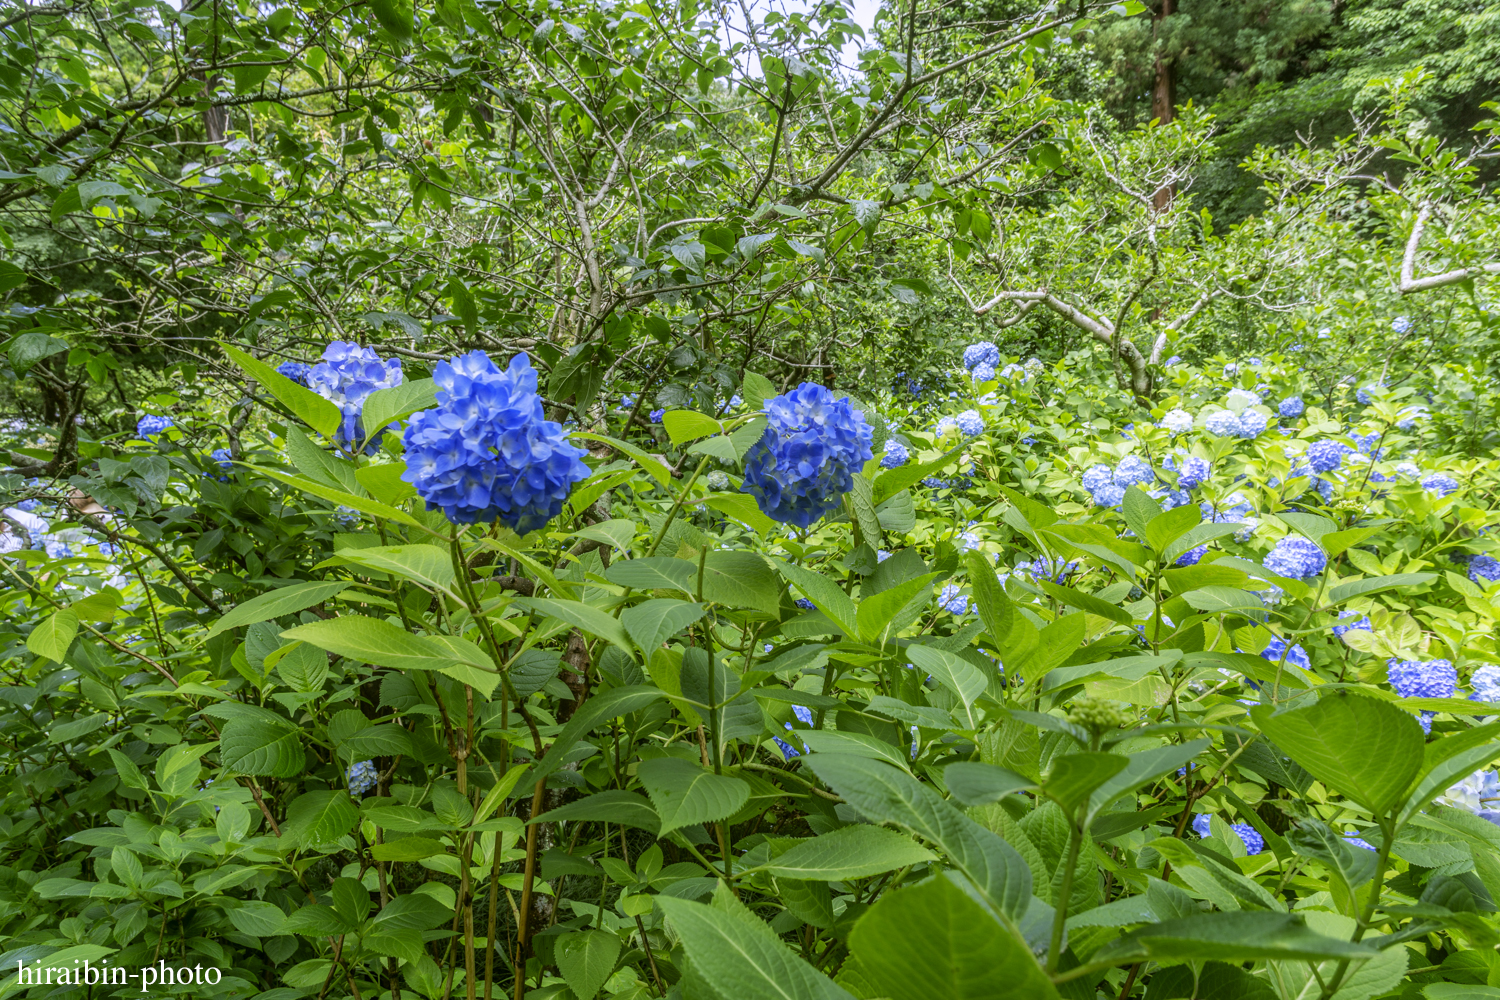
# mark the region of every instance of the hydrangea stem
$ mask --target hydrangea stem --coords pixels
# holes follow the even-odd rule
[[[653,556],[679,512],[691,488],[706,467],[710,457],[705,455],[683,486],[658,534],[645,554],[648,557]]]

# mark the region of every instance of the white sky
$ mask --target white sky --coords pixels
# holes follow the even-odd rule
[[[871,31],[875,17],[881,6],[880,0],[843,0],[852,18],[865,31],[866,39],[862,46],[858,40],[847,43],[842,54],[842,61],[847,65],[857,65],[860,49],[872,43]],[[750,0],[749,7],[758,21],[764,18],[765,14],[772,9],[788,12],[807,12],[813,5],[803,0]],[[726,4],[730,20],[735,29],[733,41],[744,41],[744,19],[737,2]],[[748,74],[759,76],[759,64],[752,51],[747,54],[741,68]]]

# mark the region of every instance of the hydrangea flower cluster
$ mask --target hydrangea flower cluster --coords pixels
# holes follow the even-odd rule
[[[153,440],[166,430],[174,426],[174,422],[170,417],[158,415],[146,414],[139,419],[136,430],[137,438],[141,440]]]
[[[938,603],[941,608],[956,616],[964,616],[968,610],[968,597],[960,593],[959,585],[949,583],[943,587],[938,598]]]
[[[1439,803],[1466,810],[1496,825],[1500,825],[1500,811],[1495,808],[1500,802],[1500,773],[1494,770],[1477,772],[1447,789],[1445,794],[1436,799]]]
[[[1265,568],[1278,575],[1292,579],[1305,579],[1321,573],[1327,564],[1327,556],[1317,544],[1303,537],[1290,535],[1281,539],[1263,561]]]
[[[1308,447],[1306,455],[1308,466],[1314,471],[1321,474],[1331,472],[1339,468],[1346,454],[1350,453],[1352,449],[1340,442],[1325,439],[1315,442]]]
[[[1226,401],[1227,407],[1236,412],[1241,412],[1248,407],[1258,404],[1260,400],[1259,396],[1254,392],[1236,387],[1228,393]]]
[[[375,788],[378,780],[378,773],[372,761],[367,760],[355,763],[348,770],[347,775],[348,787],[350,794],[357,797],[362,796]]]
[[[374,391],[402,384],[403,378],[400,358],[381,359],[372,348],[362,348],[353,342],[335,341],[326,348],[319,363],[311,368],[306,376],[308,388],[339,407],[342,418],[335,435],[335,442],[347,451],[365,438],[366,433],[360,420],[364,402]],[[381,429],[370,435],[364,446],[365,453],[371,452],[377,447],[385,429]]]
[[[884,451],[880,462],[881,468],[892,469],[905,465],[909,459],[908,449],[900,442],[893,438],[888,438],[884,446]]]
[[[304,387],[308,386],[308,377],[312,367],[300,361],[286,361],[276,366],[276,371],[293,382]]]
[[[1356,400],[1361,405],[1369,405],[1373,400],[1371,393],[1380,387],[1376,384],[1367,384],[1356,389]]]
[[[1352,618],[1357,619],[1350,624],[1334,624],[1332,630],[1335,636],[1341,638],[1352,630],[1372,631],[1372,623],[1368,616],[1359,616],[1357,611],[1347,610],[1339,614],[1338,619],[1342,622]]]
[[[1413,405],[1403,409],[1398,416],[1397,428],[1404,431],[1410,431],[1415,428],[1417,420],[1424,419],[1429,416],[1428,408],[1418,405]]]
[[[1209,547],[1206,543],[1205,544],[1192,548],[1181,554],[1176,561],[1176,565],[1181,566],[1187,566],[1196,565],[1208,551]]]
[[[1410,331],[1412,324],[1411,320],[1407,316],[1403,315],[1392,319],[1391,328],[1395,333],[1403,335]]]
[[[649,412],[648,417],[649,421],[653,424],[661,424],[666,410],[663,408],[659,408]]]
[[[573,485],[592,474],[581,459],[587,452],[569,443],[560,424],[545,419],[535,372],[526,353],[517,354],[502,372],[484,351],[476,350],[436,365],[433,376],[438,386],[436,407],[414,414],[404,433],[407,470],[401,478],[415,487],[429,510],[440,510],[454,524],[500,521],[523,534],[540,528],[558,514]]]
[[[872,458],[873,430],[860,411],[853,409],[847,398],[837,398],[823,385],[805,382],[790,392],[767,400],[764,410],[769,421],[766,431],[746,455],[743,491],[754,496],[761,511],[772,519],[804,529],[836,508],[852,485],[853,474]]]
[[[1471,700],[1487,702],[1500,702],[1500,666],[1492,665],[1485,665],[1475,670],[1470,679],[1470,686],[1472,690]]]
[[[998,348],[994,343],[987,341],[980,341],[966,347],[963,353],[963,363],[966,369],[972,371],[981,365],[986,365],[993,369],[1000,363],[1000,353]]]
[[[716,469],[709,472],[706,477],[706,483],[709,488],[716,491],[720,491],[727,490],[730,485],[729,477],[725,471]]]
[[[1174,435],[1185,433],[1192,429],[1194,422],[1194,418],[1188,411],[1178,408],[1165,413],[1159,425]]]
[[[1254,439],[1264,432],[1269,424],[1269,418],[1259,410],[1247,409],[1238,414],[1231,410],[1224,409],[1212,412],[1206,417],[1204,426],[1211,433],[1220,437],[1237,437],[1247,439]]]
[[[1264,839],[1251,825],[1243,823],[1230,824],[1230,829],[1241,839],[1248,855],[1258,855],[1264,848]],[[1196,814],[1192,823],[1192,828],[1202,839],[1211,836],[1211,819],[1209,814],[1202,813]]]
[[[1212,473],[1211,464],[1205,459],[1191,455],[1183,461],[1179,471],[1178,484],[1181,489],[1189,490],[1196,489],[1209,479]]]
[[[984,432],[985,424],[982,416],[977,410],[969,409],[958,414],[954,420],[955,424],[961,433],[968,437],[976,437]]]
[[[1282,418],[1293,419],[1301,416],[1305,411],[1305,404],[1300,396],[1293,395],[1281,400],[1278,406],[1278,413]]]
[[[1452,477],[1442,474],[1434,474],[1421,480],[1421,484],[1424,489],[1435,492],[1441,497],[1445,497],[1457,491],[1459,487],[1458,481]]]
[[[1309,655],[1300,644],[1288,644],[1286,640],[1280,637],[1274,637],[1268,645],[1260,654],[1262,658],[1275,663],[1285,662],[1305,670],[1311,667]]]
[[[976,383],[984,383],[996,380],[996,371],[993,365],[986,363],[982,363],[971,370],[972,379]],[[1016,366],[1007,366],[1008,369]]]
[[[1457,686],[1457,672],[1452,662],[1446,659],[1436,659],[1431,661],[1399,660],[1392,658],[1388,663],[1388,681],[1402,698],[1452,698]]]
[[[1125,488],[1131,485],[1148,486],[1156,480],[1156,474],[1149,463],[1135,455],[1129,455],[1120,460],[1113,474],[1113,480],[1115,484]]]
[[[1024,572],[1037,580],[1047,580],[1061,585],[1065,583],[1068,577],[1075,571],[1079,564],[1078,560],[1064,561],[1060,558],[1052,560],[1043,557],[1039,557],[1028,563],[1024,563],[1017,567],[1018,571]]]
[[[1500,579],[1500,560],[1488,555],[1480,554],[1472,557],[1468,562],[1468,575],[1470,580],[1481,585],[1494,582]]]
[[[798,608],[807,611],[812,611],[816,609],[816,607],[812,601],[806,598],[797,598],[794,602]]]

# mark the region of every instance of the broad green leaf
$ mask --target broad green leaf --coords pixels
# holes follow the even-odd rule
[[[888,627],[902,617],[902,613],[916,600],[921,599],[924,605],[930,582],[940,574],[933,572],[911,579],[862,599],[857,607],[856,620],[860,639],[868,643],[878,644]]]
[[[218,620],[210,629],[205,638],[210,638],[226,630],[292,614],[319,604],[337,595],[350,585],[348,581],[327,581],[296,584],[276,589],[238,605]]]
[[[746,370],[742,378],[741,387],[741,393],[747,408],[753,411],[758,411],[764,408],[765,401],[777,395],[775,386],[768,378],[754,371]]]
[[[542,598],[517,598],[513,603],[517,607],[528,608],[545,616],[556,618],[576,627],[587,634],[602,638],[618,647],[628,655],[633,655],[634,649],[630,636],[619,620],[599,609],[579,601]]]
[[[346,791],[338,789],[305,792],[292,801],[288,809],[280,845],[285,849],[312,848],[333,843],[352,829],[359,819],[358,809]]]
[[[1423,761],[1419,777],[1402,808],[1399,822],[1403,825],[1424,808],[1438,795],[1467,776],[1485,768],[1500,755],[1500,722],[1489,722],[1436,740],[1424,746]]]
[[[1121,624],[1134,625],[1135,619],[1125,609],[1105,601],[1093,595],[1040,579],[1035,582],[1043,591],[1064,604]]]
[[[1233,534],[1244,526],[1237,522],[1199,524],[1167,546],[1163,556],[1164,561],[1173,562],[1184,553],[1200,545]]]
[[[1429,1000],[1500,1000],[1500,988],[1488,986],[1448,983],[1434,983],[1422,987],[1422,995]]]
[[[1319,543],[1331,560],[1352,546],[1384,530],[1385,526],[1367,526],[1332,532],[1324,536]]]
[[[278,725],[259,718],[243,717],[229,719],[220,730],[220,760],[224,767],[246,775],[290,778],[301,774],[305,765],[304,753],[296,730],[288,725]]]
[[[338,557],[340,561],[395,576],[434,590],[447,591],[455,581],[453,558],[448,548],[425,544],[366,547],[340,550]]]
[[[1103,783],[1090,797],[1085,822],[1091,824],[1117,800],[1148,783],[1175,772],[1193,758],[1208,748],[1210,740],[1202,738],[1182,744],[1171,744],[1130,754],[1125,768]]]
[[[857,611],[854,603],[849,597],[835,582],[820,574],[778,559],[776,564],[784,577],[799,588],[812,603],[839,626],[847,636],[858,636]]]
[[[584,931],[564,934],[557,940],[554,949],[556,965],[576,1000],[593,1000],[613,971],[622,947],[620,939],[615,933],[590,928]]]
[[[706,609],[702,604],[668,598],[655,598],[630,607],[621,613],[620,620],[626,630],[648,659],[667,640],[703,617]]]
[[[1297,820],[1297,825],[1285,835],[1287,842],[1297,853],[1321,862],[1341,883],[1346,897],[1351,898],[1353,893],[1374,876],[1377,865],[1376,853],[1352,844],[1319,819],[1308,817]]]
[[[578,708],[554,741],[554,745],[570,748],[587,732],[604,720],[626,715],[639,710],[666,696],[659,688],[640,685],[632,685],[608,690],[590,697]],[[527,785],[540,781],[563,765],[565,754],[559,753],[544,756],[526,776]]]
[[[872,502],[878,505],[900,492],[960,460],[964,447],[960,446],[928,462],[919,465],[911,463],[882,473],[876,478],[873,485]]]
[[[748,800],[751,786],[741,779],[716,774],[700,766],[679,758],[656,758],[640,762],[637,772],[661,820],[660,836],[682,827],[725,819],[737,812]]]
[[[618,789],[610,789],[586,796],[544,813],[531,822],[584,821],[617,824],[647,830],[654,838],[660,831],[661,820],[647,799],[637,792]]]
[[[884,828],[856,823],[801,842],[764,866],[772,875],[806,881],[841,881],[864,877],[936,860],[933,853],[902,834]]]
[[[1351,599],[1391,588],[1426,585],[1437,579],[1437,574],[1429,573],[1405,573],[1371,578],[1339,584],[1329,590],[1326,600],[1326,607],[1335,606]]]
[[[665,489],[673,490],[674,480],[670,470],[660,461],[636,446],[609,436],[580,431],[574,433],[572,437],[584,440],[591,440],[609,445],[632,459]]]
[[[805,765],[860,813],[876,822],[892,823],[934,845],[956,867],[964,872],[995,909],[1013,921],[1019,921],[1032,896],[1031,871],[1014,848],[988,829],[983,828],[916,778],[882,762],[847,755],[816,753],[805,758]]]
[[[405,836],[369,846],[371,856],[377,860],[411,862],[448,853],[448,847],[442,842],[432,838],[417,836]]]
[[[1421,767],[1424,736],[1414,717],[1388,703],[1363,696],[1338,692],[1323,696],[1313,705],[1279,713],[1266,704],[1250,710],[1252,718],[1263,733],[1317,780],[1380,815],[1402,801]]]
[[[270,937],[280,934],[286,915],[280,908],[273,903],[259,900],[244,900],[231,909],[226,910],[227,915],[234,928],[241,933],[257,937]]]
[[[1381,950],[1368,960],[1342,968],[1340,961],[1326,960],[1316,966],[1304,961],[1276,961],[1266,964],[1266,976],[1284,997],[1306,997],[1312,1000],[1322,996],[1325,987],[1343,970],[1344,975],[1337,990],[1328,1000],[1367,1000],[1399,994],[1399,987],[1408,967],[1409,949],[1399,944]],[[1306,915],[1309,928],[1327,937],[1349,939],[1357,926],[1352,918],[1340,914],[1310,909]]]
[[[272,469],[251,465],[251,469],[261,474],[287,484],[309,494],[339,505],[345,506],[374,517],[387,519],[417,528],[421,525],[408,513],[366,497],[362,497],[329,487],[304,476],[293,477]]]
[[[345,615],[304,624],[282,632],[282,638],[293,641],[301,641],[356,661],[398,669],[447,670],[459,666],[461,662],[449,647],[436,641],[435,637],[415,636],[384,620],[356,615]],[[482,663],[474,664],[494,670],[493,664]]]
[[[1144,540],[1160,555],[1170,545],[1202,522],[1202,513],[1196,504],[1187,504],[1153,516],[1146,526]]]
[[[74,611],[64,608],[53,613],[33,628],[26,640],[26,647],[37,656],[61,663],[79,630],[79,617]]]
[[[513,764],[487,793],[476,809],[472,820],[473,824],[484,823],[509,795],[526,772],[528,766],[524,763]]]
[[[596,541],[628,553],[639,527],[635,521],[624,518],[615,518],[591,525],[587,525],[574,531],[572,536]]]
[[[880,738],[866,733],[825,730],[798,730],[795,737],[814,752],[849,754],[887,761],[905,770],[910,770],[904,750]],[[757,689],[757,695],[766,689]]]
[[[1234,963],[1259,960],[1366,960],[1378,953],[1372,945],[1322,936],[1309,928],[1303,916],[1258,910],[1203,913],[1189,918],[1170,920],[1142,927],[1105,946],[1095,955],[1095,961],[1109,959],[1120,965],[1141,961],[1179,961],[1212,960]]]
[[[986,910],[945,875],[885,895],[850,932],[849,946],[862,974],[878,984],[881,996],[896,1000],[1054,1000],[1059,996],[1024,939],[992,918]]]
[[[771,928],[737,902],[712,906],[662,895],[651,896],[680,940],[693,972],[719,996],[739,1000],[853,1000],[852,996],[795,954]]]
[[[777,523],[763,513],[750,495],[737,493],[715,493],[704,498],[703,503],[707,506],[740,522],[764,537],[777,529]]]
[[[436,383],[430,378],[408,382],[375,391],[365,398],[361,413],[361,422],[368,438],[395,423],[403,421],[417,411],[427,409],[436,405]]]
[[[989,680],[978,667],[957,655],[927,646],[914,644],[907,647],[906,654],[919,670],[924,671],[957,695],[966,710],[970,709],[977,697],[986,691]],[[971,724],[969,728],[974,728],[975,720],[970,715]]]
[[[987,631],[997,645],[1008,646],[1016,617],[1015,608],[999,581],[992,566],[981,551],[972,550],[966,554],[969,583],[976,610]]]
[[[299,419],[328,438],[333,437],[342,419],[342,413],[335,404],[285,377],[271,367],[236,348],[221,342],[222,349],[245,373],[260,384]]]
[[[696,593],[697,566],[687,560],[658,556],[613,561],[604,574],[606,579],[617,585],[645,591],[667,589],[676,590],[690,597]]]
[[[407,730],[395,724],[381,724],[360,729],[338,743],[336,748],[339,756],[348,763],[380,757],[390,757],[412,754],[413,743]]]
[[[187,794],[196,782],[200,769],[199,761],[203,754],[213,748],[212,744],[190,744],[182,743],[170,747],[163,751],[158,759],[155,773],[158,786],[164,793],[177,797]]]
[[[998,766],[976,761],[958,761],[943,768],[943,781],[954,799],[967,806],[974,806],[988,804],[1020,790],[1031,790],[1037,787],[1036,782]]]
[[[1125,768],[1129,760],[1122,755],[1092,752],[1067,754],[1056,759],[1042,787],[1043,793],[1057,802],[1071,820],[1076,809],[1098,788]]]
[[[662,423],[674,445],[681,445],[707,436],[722,433],[722,426],[719,421],[700,412],[691,410],[669,410],[662,416]]]
[[[771,616],[778,616],[782,588],[772,568],[762,556],[754,552],[717,550],[709,552],[704,562],[702,589],[702,600],[735,610],[749,609],[759,611]]]

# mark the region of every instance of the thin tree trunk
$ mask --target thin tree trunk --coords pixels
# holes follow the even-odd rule
[[[1155,52],[1154,82],[1152,92],[1152,117],[1161,125],[1167,125],[1175,120],[1175,67],[1173,61],[1164,54],[1163,27],[1165,20],[1176,13],[1176,0],[1160,0],[1153,24],[1153,36]],[[1173,185],[1165,185],[1154,193],[1153,206],[1160,213],[1170,207],[1175,192]]]

